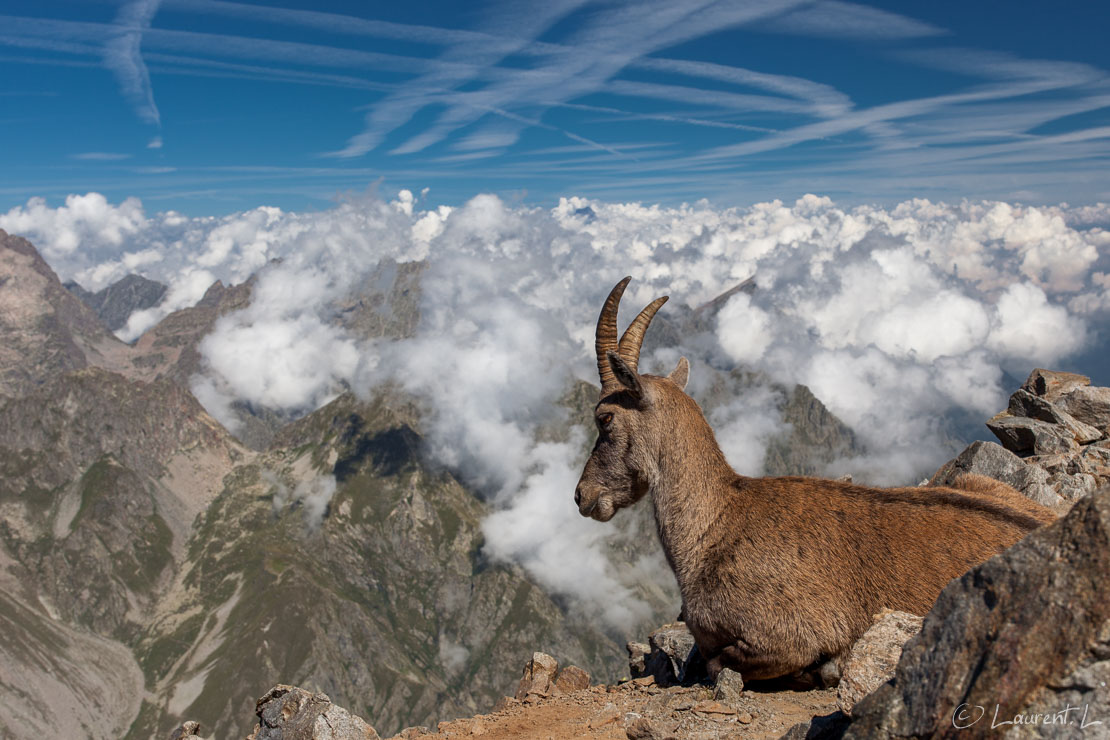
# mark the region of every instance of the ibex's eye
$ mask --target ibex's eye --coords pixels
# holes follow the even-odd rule
[[[613,413],[606,413],[599,415],[596,419],[599,428],[603,430],[607,430],[608,429],[613,418]]]

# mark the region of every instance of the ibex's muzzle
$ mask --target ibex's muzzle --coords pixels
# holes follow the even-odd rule
[[[583,487],[580,482],[575,491],[574,500],[579,509],[580,514],[585,517],[589,517],[598,503],[598,496],[594,495],[583,495]]]

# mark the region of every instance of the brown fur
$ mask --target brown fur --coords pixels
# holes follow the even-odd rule
[[[640,375],[619,355],[610,351],[607,356],[620,387],[610,385],[595,409],[600,434],[575,493],[581,514],[606,522],[616,511],[651,493],[659,537],[681,591],[686,622],[713,671],[729,666],[750,680],[785,676],[846,652],[883,607],[925,615],[946,583],[1054,518],[1051,512],[1001,483],[979,476],[965,476],[952,488],[928,487],[879,489],[830,480],[800,477],[750,478],[737,475],[727,463],[699,406],[683,390],[686,370],[682,364],[671,377]]]

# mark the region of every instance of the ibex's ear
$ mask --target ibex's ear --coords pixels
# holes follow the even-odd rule
[[[678,362],[676,368],[667,377],[681,389],[684,390],[689,378],[689,362],[683,355]]]
[[[606,353],[611,368],[616,378],[620,384],[634,396],[638,398],[642,397],[643,389],[638,375],[636,371],[632,369],[620,355],[612,351]]]

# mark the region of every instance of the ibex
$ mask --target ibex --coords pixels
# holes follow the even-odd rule
[[[599,435],[573,497],[581,514],[605,522],[650,492],[660,541],[679,585],[684,618],[713,676],[727,666],[747,679],[767,679],[793,674],[844,654],[884,607],[925,615],[947,582],[1055,518],[1051,512],[1001,483],[973,475],[953,488],[931,487],[879,489],[830,480],[801,477],[752,478],[739,475],[728,465],[698,404],[684,392],[690,366],[684,357],[667,377],[638,373],[637,365],[644,333],[666,296],[649,303],[617,341],[617,306],[630,277],[617,284],[603,305],[596,331],[596,350],[602,390],[594,412]]]

